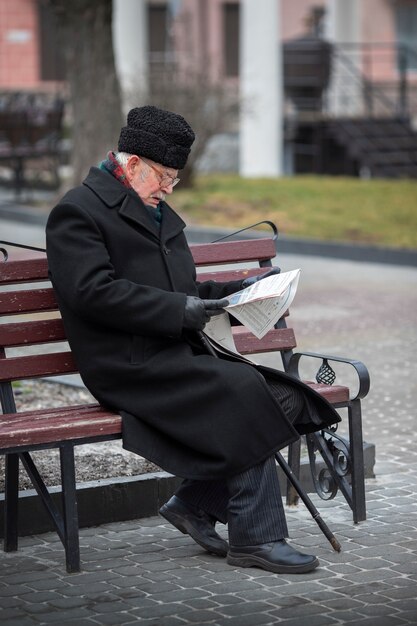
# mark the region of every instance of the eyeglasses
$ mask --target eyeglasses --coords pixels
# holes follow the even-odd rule
[[[142,157],[140,157],[156,174],[161,187],[168,185],[174,187],[180,182],[180,178],[171,176],[165,172],[162,172],[156,167],[146,159]]]

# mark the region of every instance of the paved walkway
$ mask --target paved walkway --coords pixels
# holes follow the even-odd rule
[[[60,623],[81,626],[143,624],[163,626],[185,625],[252,626],[259,625],[318,626],[346,624],[366,626],[417,625],[417,508],[416,373],[417,269],[282,254],[277,261],[284,270],[301,266],[302,276],[291,316],[297,330],[300,350],[315,350],[355,357],[367,363],[373,380],[370,395],[364,402],[364,439],[376,444],[376,478],[367,481],[368,521],[353,526],[350,510],[339,495],[331,503],[312,498],[342,544],[342,553],[336,554],[302,505],[286,511],[293,545],[318,555],[322,566],[313,573],[296,576],[273,575],[258,569],[232,569],[223,559],[205,554],[197,545],[157,517],[81,530],[82,573],[69,575],[65,573],[62,547],[54,534],[21,539],[19,553],[0,554],[0,621],[6,626],[19,626]],[[0,221],[1,239],[14,238],[41,246],[43,240],[41,231],[12,222]]]

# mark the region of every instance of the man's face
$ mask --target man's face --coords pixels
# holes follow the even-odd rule
[[[133,155],[128,161],[126,170],[129,183],[146,205],[156,207],[160,201],[165,199],[166,194],[171,194],[177,177],[178,171],[172,168],[171,169],[147,159]]]

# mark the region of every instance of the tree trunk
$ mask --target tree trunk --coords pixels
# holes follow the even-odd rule
[[[71,162],[73,167],[73,184],[78,185],[88,172],[90,166],[96,164],[105,157],[108,151],[116,147],[122,121],[120,89],[115,67],[112,40],[112,0],[49,0],[50,5],[59,17],[63,32],[68,83],[70,88],[72,111],[72,137],[73,145]]]

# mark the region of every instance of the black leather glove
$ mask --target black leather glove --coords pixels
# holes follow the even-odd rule
[[[266,273],[250,277],[243,280],[241,284],[242,289],[246,288],[262,279],[272,275],[279,274],[282,270],[278,267],[273,267],[267,272]]]
[[[228,305],[228,299],[214,300],[206,300],[191,296],[187,296],[185,305],[183,326],[185,329],[202,330],[211,317],[218,315],[224,312],[224,307]]]

